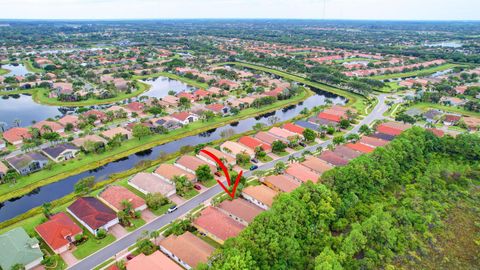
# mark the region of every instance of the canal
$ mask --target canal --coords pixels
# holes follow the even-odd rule
[[[215,129],[194,136],[190,136],[155,147],[129,156],[107,164],[98,168],[75,175],[62,180],[39,188],[26,195],[0,203],[0,222],[10,219],[44,203],[58,199],[72,192],[75,183],[79,180],[86,177],[93,176],[97,182],[107,179],[109,175],[133,168],[136,164],[143,160],[154,160],[164,153],[172,153],[178,151],[183,146],[189,145],[193,146],[198,144],[207,143],[221,138],[222,131],[229,129],[233,129],[237,134],[251,130],[255,124],[260,123],[269,125],[268,119],[273,116],[278,117],[279,121],[285,121],[291,119],[299,114],[305,108],[309,109],[318,106],[326,104],[327,98],[335,104],[346,104],[346,99],[330,93],[319,90],[315,90],[315,94],[299,104],[291,106],[263,115],[246,119]]]

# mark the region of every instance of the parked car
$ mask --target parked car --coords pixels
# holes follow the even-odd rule
[[[299,145],[303,147],[304,147],[308,146],[303,142],[300,142]]]
[[[258,160],[254,158],[250,160],[252,161],[250,162],[257,163],[258,163]]]
[[[196,190],[201,190],[201,186],[197,184],[195,184],[194,187]]]
[[[168,213],[171,213],[177,210],[178,209],[176,205],[173,206],[172,206],[168,209]]]
[[[216,176],[221,177],[220,171],[219,173],[218,171],[214,173]]]
[[[253,165],[250,167],[250,171],[253,171],[259,168],[258,167],[257,165]]]

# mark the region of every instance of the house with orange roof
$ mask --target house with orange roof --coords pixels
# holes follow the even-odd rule
[[[101,135],[106,138],[111,140],[112,139],[117,135],[121,135],[123,138],[127,140],[132,138],[132,132],[131,132],[126,129],[122,127],[114,127],[112,128],[102,132]]]
[[[279,193],[264,185],[258,185],[256,186],[249,186],[243,189],[242,192],[242,196],[247,200],[263,209],[267,210],[272,206],[274,198]]]
[[[303,138],[303,135],[298,134],[287,130],[282,128],[277,127],[273,127],[267,132],[277,137],[281,138],[288,141],[293,138],[297,137],[298,138]]]
[[[162,164],[154,171],[154,175],[155,174],[164,180],[173,184],[174,182],[173,180],[175,176],[181,177],[184,176],[191,182],[196,182],[196,176],[193,174],[189,172],[171,164]]]
[[[291,177],[287,175],[271,175],[266,177],[262,180],[265,185],[278,192],[290,192],[300,186],[300,183]]]
[[[311,182],[316,183],[320,180],[321,175],[307,167],[299,163],[292,163],[285,171],[286,173],[291,176],[300,183],[305,183],[309,181],[313,181]]]
[[[36,123],[31,127],[36,128],[42,133],[48,132],[50,131],[59,133],[63,133],[64,131],[64,127],[60,124],[56,122],[44,120],[45,121],[40,121]]]
[[[226,239],[233,237],[235,237],[246,227],[242,224],[232,219],[227,215],[223,213],[219,210],[211,206],[209,206],[200,212],[200,216],[193,221],[193,226],[195,226],[199,232],[203,233],[217,242],[223,244]]]
[[[271,145],[258,139],[254,138],[250,136],[244,136],[240,138],[238,142],[243,145],[249,148],[253,151],[259,147],[263,149],[266,153],[270,153],[271,151]]]
[[[177,112],[170,115],[173,119],[179,122],[184,125],[186,125],[193,122],[198,121],[199,119],[198,115],[195,114],[190,112],[182,111],[184,112]]]
[[[24,143],[23,142],[24,139],[28,139],[32,138],[32,136],[29,131],[29,129],[20,127],[15,127],[3,132],[3,137],[6,141],[15,146],[19,146]]]
[[[332,166],[326,162],[314,156],[308,156],[301,164],[306,167],[310,170],[315,172],[321,175],[322,174],[327,171],[333,168],[333,166]]]
[[[210,92],[203,89],[199,89],[195,91],[194,90],[193,95],[195,100],[201,100],[205,98],[206,97],[210,96],[211,94]]]
[[[78,126],[79,120],[78,116],[74,115],[66,115],[64,116],[58,120],[58,123],[64,127],[65,127],[69,124],[72,124],[75,129]]]
[[[135,194],[126,188],[122,186],[108,186],[98,194],[98,198],[104,203],[111,208],[116,212],[122,211],[124,207],[122,204],[125,201],[130,202],[134,211],[144,211],[147,207],[145,200]]]
[[[217,157],[222,160],[228,164],[235,164],[236,161],[235,158],[216,149],[208,146],[204,148],[204,149],[215,155]],[[217,167],[217,163],[208,155],[201,151],[195,156]]]
[[[284,129],[297,134],[303,136],[303,131],[306,129],[303,127],[299,126],[292,123],[287,123],[283,125],[283,129]]]
[[[198,157],[187,155],[183,155],[175,161],[174,165],[184,170],[193,174],[195,174],[198,167],[204,165],[208,165],[210,168],[212,173],[217,171],[216,170],[216,166],[203,160],[198,158]]]
[[[75,240],[75,236],[82,234],[82,229],[67,216],[67,214],[61,212],[52,216],[51,216],[49,220],[35,227],[35,230],[38,234],[45,242],[56,254],[60,254],[66,252],[71,246],[71,245]]]
[[[158,250],[148,256],[142,253],[141,253],[126,263],[126,270],[144,270],[148,269],[163,270],[183,270],[183,268],[178,265],[164,254]]]
[[[208,262],[208,258],[213,254],[215,248],[210,245],[201,239],[188,231],[178,236],[172,234],[159,242],[160,250],[172,259],[185,268],[188,269],[196,268],[200,263],[206,264]]]
[[[239,154],[246,154],[252,158],[255,156],[255,152],[251,149],[241,144],[235,142],[229,141],[227,141],[220,145],[220,147],[221,151],[234,157],[235,157]]]
[[[347,147],[353,150],[364,153],[370,153],[374,151],[375,149],[375,148],[364,144],[359,142],[355,142],[357,143],[349,143],[345,145]]]
[[[246,226],[253,221],[255,217],[265,210],[253,204],[242,198],[238,198],[233,200],[225,200],[216,206],[218,210],[226,214],[231,218],[241,223]]]

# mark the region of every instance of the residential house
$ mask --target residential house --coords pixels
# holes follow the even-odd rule
[[[180,176],[178,177],[184,176],[191,182],[196,182],[196,175],[193,174],[174,165],[170,164],[161,164],[155,171],[154,173],[161,178],[166,181],[173,184],[174,182],[173,180],[175,176]]]
[[[124,208],[123,202],[125,201],[131,203],[133,211],[144,211],[147,207],[145,200],[135,194],[126,188],[122,186],[107,186],[104,190],[99,193],[98,198],[104,203],[111,208],[116,212],[122,211]]]
[[[240,138],[238,142],[243,145],[254,151],[259,147],[263,149],[266,153],[270,153],[271,151],[271,145],[260,140],[252,137],[250,136],[244,136]]]
[[[449,126],[457,124],[460,121],[461,117],[460,115],[448,114],[447,113],[444,117],[443,122],[445,125]]]
[[[242,198],[238,198],[233,200],[225,200],[217,205],[217,209],[236,221],[241,223],[246,226],[253,221],[255,217],[265,210],[250,202]]]
[[[374,151],[375,149],[375,147],[372,147],[362,143],[358,142],[354,143],[349,143],[345,145],[347,147],[353,150],[363,153],[370,153]]]
[[[127,140],[132,138],[132,132],[131,132],[126,129],[122,127],[114,127],[110,129],[102,132],[101,135],[106,138],[110,140],[114,138],[117,135],[121,135],[124,140]]]
[[[65,143],[61,144],[55,145],[42,149],[42,152],[48,157],[54,161],[58,163],[59,162],[65,161],[70,159],[75,158],[76,154],[81,150],[78,147],[72,144],[68,143]]]
[[[411,126],[410,124],[404,124],[397,122],[385,122],[387,123],[380,124],[377,128],[377,132],[393,136],[397,136],[401,134],[404,131],[412,127]]]
[[[177,107],[179,102],[179,98],[174,96],[168,95],[162,98],[161,97],[161,101],[163,101],[167,106],[172,107]]]
[[[480,119],[475,117],[464,117],[463,120],[464,122],[467,126],[470,131],[478,131],[480,127]]]
[[[184,155],[179,158],[176,161],[174,165],[192,174],[195,174],[198,167],[202,165],[208,165],[210,168],[212,173],[217,171],[216,170],[216,166],[215,166],[196,157],[194,156]]]
[[[317,173],[317,174],[321,175],[325,172],[333,168],[333,166],[329,164],[325,161],[313,156],[309,156],[300,164],[306,167],[310,170]]]
[[[289,141],[282,138],[280,138],[272,134],[267,132],[261,131],[254,135],[255,138],[264,142],[270,145],[271,145],[276,141],[281,141],[285,143],[289,143],[287,142]]]
[[[373,137],[367,136],[363,136],[358,142],[374,148],[384,146],[387,144],[389,143],[387,142],[389,141],[380,139]]]
[[[291,176],[300,183],[305,183],[309,181],[312,181],[313,183],[317,183],[322,175],[299,163],[292,163],[284,172]]]
[[[228,106],[217,103],[213,103],[213,104],[206,105],[205,108],[217,114],[222,115],[228,115],[230,112],[230,107]]]
[[[9,169],[8,168],[1,160],[0,163],[0,179],[3,179],[6,175]]]
[[[173,119],[179,122],[184,125],[186,125],[193,122],[198,121],[199,119],[198,115],[195,114],[190,112],[185,112],[177,112],[170,115]]]
[[[221,151],[234,157],[235,157],[239,154],[245,154],[251,157],[252,159],[255,155],[255,151],[238,143],[230,141],[227,141],[220,145],[220,147]]]
[[[319,157],[319,159],[326,161],[328,163],[333,166],[343,166],[348,164],[348,160],[344,158],[329,150],[328,151],[324,151]]]
[[[35,230],[39,235],[45,242],[56,254],[60,254],[65,252],[69,250],[72,244],[75,240],[75,237],[82,234],[82,229],[68,217],[68,215],[63,212],[60,212],[50,217],[48,221],[37,226]]]
[[[69,124],[73,125],[74,128],[77,128],[78,126],[79,120],[78,116],[74,115],[66,115],[64,116],[58,120],[58,123],[64,127],[64,128]]]
[[[86,112],[81,115],[85,118],[94,117],[95,119],[96,120],[92,123],[97,126],[101,124],[103,122],[107,120],[107,117],[105,113],[101,111],[97,110],[90,110]]]
[[[287,123],[283,125],[283,129],[284,129],[293,133],[299,134],[298,135],[303,137],[303,132],[305,129],[305,128],[292,123]]]
[[[449,97],[445,96],[441,98],[440,101],[441,102],[446,105],[455,106],[460,106],[465,104],[466,102],[465,100],[455,97]]]
[[[7,270],[18,264],[23,265],[28,270],[32,269],[40,265],[44,257],[39,245],[39,241],[35,238],[30,238],[23,228],[18,227],[0,235],[0,268]]]
[[[214,252],[215,248],[210,245],[201,239],[190,232],[187,231],[181,235],[177,236],[174,233],[164,239],[159,243],[160,249],[163,252],[168,255],[168,256],[186,269],[190,269],[195,268],[201,263],[206,264],[209,258]]]
[[[203,89],[199,89],[193,92],[193,93],[195,100],[201,100],[205,98],[206,97],[210,96],[211,94],[210,92]]]
[[[436,123],[441,115],[443,114],[443,112],[433,109],[431,109],[429,110],[423,114],[423,116],[427,122],[432,123]]]
[[[214,148],[208,146],[203,149],[208,151],[220,159],[224,161],[224,163],[229,164],[235,164],[236,161],[235,158],[218,150]],[[197,157],[215,166],[217,166],[217,164],[215,160],[214,160],[208,155],[201,151],[197,154]]]
[[[100,229],[108,231],[111,227],[119,223],[116,213],[96,198],[92,197],[82,197],[77,199],[74,203],[67,207],[67,212],[71,215],[90,232],[95,236]]]
[[[272,205],[274,198],[279,193],[275,191],[264,185],[260,185],[256,186],[249,186],[243,189],[242,194],[243,197],[247,200],[253,203],[263,209],[268,210]]]
[[[291,139],[296,138],[303,139],[303,135],[300,135],[296,133],[289,131],[285,129],[276,127],[273,127],[267,132],[282,139],[288,141],[293,140]]]
[[[39,153],[33,152],[29,152],[31,153],[20,154],[16,156],[10,157],[5,159],[11,167],[15,169],[19,173],[22,175],[26,175],[40,170],[47,165],[49,161],[46,157]]]
[[[370,135],[370,137],[376,138],[379,139],[386,141],[390,141],[389,142],[393,140],[396,136],[397,135],[393,135],[377,132],[375,133]]]
[[[126,270],[144,270],[148,269],[163,270],[182,270],[183,268],[178,265],[167,257],[166,255],[161,252],[157,250],[153,253],[149,255],[144,255],[146,254],[141,253],[130,260],[126,264]]]
[[[347,147],[343,145],[338,145],[333,152],[334,153],[341,157],[342,157],[347,160],[351,160],[363,154],[362,153]]]
[[[219,210],[211,206],[209,206],[200,212],[200,216],[193,221],[193,226],[195,226],[198,231],[206,235],[221,244],[223,244],[225,240],[232,237],[236,237],[245,227],[244,225],[230,218],[230,217]]]
[[[159,193],[166,197],[173,196],[176,192],[175,185],[163,180],[158,176],[154,174],[148,173],[138,173],[129,180],[128,179],[128,184],[138,190],[144,194]]]
[[[40,121],[36,123],[31,127],[36,128],[42,133],[42,134],[46,132],[55,132],[60,134],[64,132],[64,127],[60,124],[56,122],[44,120],[45,121]]]
[[[84,137],[75,138],[72,142],[75,146],[79,147],[84,148],[86,143],[89,142],[97,143],[105,145],[107,142],[105,139],[97,135],[87,135]]]
[[[3,133],[3,138],[9,143],[17,147],[23,144],[23,140],[32,138],[32,136],[29,131],[29,129],[20,127],[14,127],[4,132]]]
[[[299,182],[293,179],[293,177],[286,175],[271,175],[264,178],[263,181],[264,184],[274,190],[278,192],[290,192],[300,186]]]
[[[300,120],[298,121],[296,121],[295,124],[299,126],[304,128],[308,128],[315,131],[318,130],[319,126],[320,125],[311,122]]]

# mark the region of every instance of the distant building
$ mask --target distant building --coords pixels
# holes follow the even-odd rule
[[[46,157],[39,153],[33,152],[29,153],[26,153],[4,159],[9,163],[9,165],[22,175],[26,175],[40,170],[47,165],[49,161]]]

